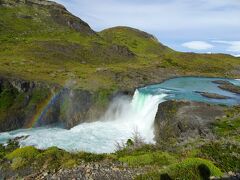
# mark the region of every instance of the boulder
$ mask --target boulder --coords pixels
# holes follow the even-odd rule
[[[178,141],[183,141],[189,138],[193,138],[197,136],[207,136],[211,132],[211,128],[216,119],[222,117],[224,114],[224,106],[206,104],[206,103],[195,102],[185,101],[166,101],[159,105],[157,114],[155,120],[154,124],[155,132],[155,138],[158,143],[166,142],[170,142],[171,140]]]

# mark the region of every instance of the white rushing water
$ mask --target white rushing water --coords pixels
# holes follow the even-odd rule
[[[165,94],[157,95],[144,94],[136,90],[132,100],[125,97],[116,98],[110,106],[104,116],[99,121],[91,123],[86,123],[76,126],[69,130],[58,128],[47,128],[45,127],[21,130],[14,131],[0,134],[0,142],[11,138],[29,135],[29,137],[20,141],[20,146],[27,146],[31,145],[41,149],[45,149],[49,147],[54,146],[70,151],[83,151],[99,153],[109,153],[115,151],[116,142],[126,142],[126,140],[132,137],[132,132],[136,129],[147,143],[154,143],[153,125],[156,113],[158,108],[158,104],[164,101]]]

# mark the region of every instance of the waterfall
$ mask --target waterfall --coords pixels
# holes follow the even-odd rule
[[[166,97],[166,94],[154,95],[139,92],[139,90],[136,90],[133,97],[131,104],[131,105],[133,109],[133,115],[132,120],[135,125],[136,125],[137,129],[139,132],[147,142],[153,142],[154,137],[153,130],[153,126],[156,114],[158,109],[158,105],[164,101],[164,97]]]
[[[20,146],[34,146],[38,148],[43,149],[53,146],[55,146],[68,151],[85,151],[99,153],[104,153],[113,152],[115,149],[116,142],[126,142],[126,140],[132,137],[134,130],[138,131],[143,139],[148,143],[153,143],[154,141],[153,125],[156,113],[158,109],[158,104],[164,101],[165,94],[158,95],[154,95],[143,93],[138,90],[136,90],[132,99],[124,97],[115,98],[109,107],[104,116],[97,121],[96,122],[80,124],[69,130],[58,128],[50,128],[44,127],[13,131],[8,133],[3,136],[0,134],[0,142],[7,139],[5,138],[14,138],[20,136],[28,136],[27,138],[20,141]]]

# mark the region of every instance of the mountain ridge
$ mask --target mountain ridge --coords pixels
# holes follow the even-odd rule
[[[154,36],[140,30],[128,27],[120,26],[106,29],[100,32],[96,32],[84,21],[68,12],[64,6],[54,2],[42,0],[0,0],[0,41],[1,45],[0,50],[0,72],[1,76],[5,76],[20,78],[33,81],[45,81],[48,83],[56,83],[64,86],[68,80],[72,80],[76,81],[76,88],[86,89],[93,91],[101,89],[130,89],[147,84],[156,83],[171,77],[176,76],[192,75],[199,76],[239,77],[240,73],[240,66],[239,59],[228,55],[216,54],[206,54],[186,53],[178,52],[160,43]]]

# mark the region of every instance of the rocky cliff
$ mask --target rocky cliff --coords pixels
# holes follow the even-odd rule
[[[110,95],[102,92],[94,92],[66,87],[61,87],[55,84],[50,85],[45,83],[32,81],[26,81],[19,79],[10,79],[0,78],[0,132],[12,130],[20,128],[26,128],[38,126],[49,125],[55,123],[62,123],[66,128],[70,128],[82,122],[97,120],[104,112],[110,99]]]

